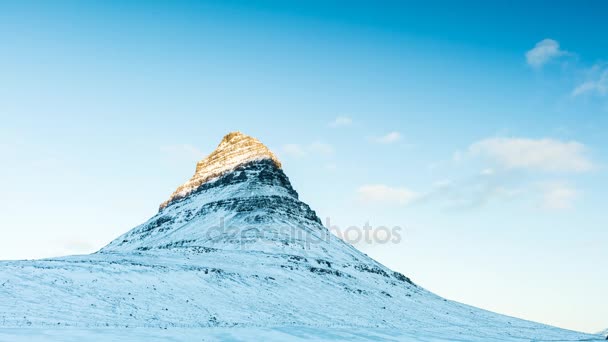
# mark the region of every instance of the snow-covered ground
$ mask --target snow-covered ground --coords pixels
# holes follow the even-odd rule
[[[439,342],[444,341],[460,342],[477,341],[489,342],[494,341],[530,341],[532,340],[502,336],[491,337],[490,332],[480,336],[456,335],[449,329],[439,329],[427,330],[423,329],[406,331],[396,329],[380,328],[360,328],[356,327],[338,328],[305,327],[297,326],[285,326],[283,327],[241,327],[225,328],[221,327],[211,328],[180,328],[160,329],[144,328],[122,329],[92,329],[70,328],[60,329],[38,328],[0,329],[0,342],[45,342],[54,341],[71,342],[94,341],[130,342],[143,341],[151,342],[184,341],[262,341],[273,342],[306,341],[417,341],[428,342],[435,341]],[[577,340],[558,339],[534,340],[539,342],[546,341],[600,341],[604,339],[590,337],[589,339]]]
[[[167,328],[177,334],[214,331],[190,329],[222,327],[226,329],[285,326],[306,326],[322,335],[338,327],[357,327],[362,334],[368,329],[384,328],[392,334],[398,332],[404,339],[418,335],[448,339],[462,336],[461,340],[558,340],[571,341],[591,339],[591,336],[496,314],[444,299],[410,283],[398,275],[386,272],[384,268],[368,269],[353,263],[327,265],[324,260],[309,259],[294,255],[233,251],[208,251],[201,253],[190,251],[157,251],[126,254],[100,254],[35,261],[0,262],[0,326],[19,328],[8,332],[14,334],[20,331],[45,332],[70,335],[82,331],[105,334],[132,334],[131,329],[147,328],[152,332]],[[279,334],[274,330],[260,329],[265,334]],[[292,328],[280,328],[279,332],[286,333]]]

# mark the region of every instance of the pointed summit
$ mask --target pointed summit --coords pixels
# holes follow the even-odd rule
[[[281,164],[270,150],[256,139],[238,132],[234,132],[225,136],[213,152],[198,163],[193,177],[174,192],[168,201],[162,204],[158,213],[146,222],[113,241],[99,252],[155,251],[177,251],[203,249],[224,249],[231,250],[244,248],[266,252],[273,251],[281,253],[299,251],[306,245],[305,235],[327,232],[315,212],[306,204],[302,202],[281,168]],[[245,236],[236,238],[233,229],[254,234],[253,238]],[[301,233],[294,237],[289,234],[290,228]],[[326,249],[319,252],[325,254]],[[256,232],[262,232],[259,237]]]
[[[236,167],[253,161],[257,161],[267,159],[273,162],[277,168],[281,168],[281,164],[277,157],[262,143],[257,139],[237,131],[226,134],[218,146],[212,153],[202,160],[197,163],[195,174],[185,183],[177,188],[167,201],[163,202],[160,206],[160,211],[173,202],[187,196],[203,184],[224,174],[235,169]]]

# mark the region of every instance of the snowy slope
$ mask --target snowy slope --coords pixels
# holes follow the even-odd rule
[[[117,329],[97,328],[66,328],[62,329],[44,328],[18,328],[0,329],[0,341],[21,342],[43,342],[52,341],[71,342],[94,341],[142,341],[151,342],[164,341],[250,341],[283,342],[293,341],[297,342],[308,341],[365,341],[386,342],[390,341],[461,342],[476,341],[480,342],[495,341],[508,341],[519,342],[531,340],[502,336],[492,337],[491,328],[481,326],[477,329],[483,333],[476,335],[466,335],[455,333],[446,329],[427,329],[420,327],[404,330],[389,328],[363,328],[359,327],[337,328],[293,326],[282,326],[280,327],[231,327],[154,329],[144,328]],[[559,338],[560,342],[571,340]]]
[[[495,314],[443,299],[406,282],[387,276],[361,271],[345,265],[320,266],[317,261],[293,259],[284,255],[232,251],[201,253],[186,252],[177,254],[173,252],[96,255],[27,262],[6,262],[1,265],[2,270],[0,292],[1,303],[0,324],[4,327],[72,327],[89,328],[162,327],[175,328],[252,326],[369,327],[383,327],[406,332],[423,332],[483,339],[581,340],[589,336]],[[311,272],[312,268],[325,269],[336,274]]]
[[[427,336],[431,339],[490,340],[581,340],[595,337],[500,315],[444,299],[421,288],[404,276],[385,267],[329,233],[312,209],[300,200],[273,154],[256,140],[240,133],[230,133],[215,152],[198,165],[195,175],[165,202],[154,217],[115,240],[95,254],[33,261],[0,262],[0,326],[37,329],[96,329],[147,327],[178,329],[209,329],[248,328],[270,336],[275,333],[270,327],[290,326],[294,329],[308,329],[320,339],[332,329],[389,329],[378,333],[399,334],[406,340],[414,336]]]

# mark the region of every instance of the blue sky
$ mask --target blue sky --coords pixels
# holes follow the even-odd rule
[[[281,157],[285,170],[304,201],[340,227],[369,224],[404,227],[403,241],[395,245],[360,245],[362,250],[442,296],[499,312],[573,329],[595,331],[608,327],[608,278],[602,268],[608,259],[606,219],[608,136],[608,42],[605,38],[607,4],[599,1],[559,2],[428,2],[424,5],[407,2],[249,1],[186,2],[55,2],[7,1],[0,3],[0,156],[4,167],[0,169],[0,259],[36,258],[93,251],[151,216],[176,187],[191,176],[196,161],[213,150],[223,135],[236,129],[259,138]]]

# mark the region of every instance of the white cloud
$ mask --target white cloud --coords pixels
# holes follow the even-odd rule
[[[352,119],[349,117],[343,116],[339,116],[331,122],[329,124],[330,127],[334,127],[347,126],[352,124]]]
[[[410,204],[418,197],[417,193],[406,188],[398,188],[380,184],[376,184],[372,185],[364,185],[359,187],[357,191],[359,199],[365,202],[380,202],[404,205]]]
[[[508,169],[524,169],[555,172],[582,172],[591,170],[594,164],[587,158],[585,145],[575,141],[567,141],[567,142],[549,139],[507,138],[490,138],[476,142],[469,147],[469,153],[473,155],[484,157],[491,160],[497,164]]]
[[[402,139],[401,133],[400,133],[396,131],[392,131],[394,132],[390,132],[385,135],[376,138],[375,141],[379,143],[385,144],[389,144],[394,143]]]
[[[586,81],[575,88],[572,92],[572,96],[577,96],[588,93],[592,94],[596,94],[602,96],[608,95],[608,67],[600,72],[594,79]]]
[[[329,157],[333,155],[335,151],[332,145],[320,141],[316,141],[309,144],[304,145],[298,144],[286,144],[282,146],[282,150],[283,154],[293,157],[300,158],[305,157],[311,155],[319,155],[325,157]]]
[[[568,52],[561,50],[558,42],[552,39],[544,39],[536,44],[534,48],[526,52],[526,57],[527,63],[531,66],[535,68],[540,68],[552,59],[564,55]]]
[[[541,203],[541,207],[545,209],[552,210],[565,210],[572,209],[573,203],[579,196],[579,192],[574,188],[564,184],[558,183],[552,183],[543,185],[543,195]]]
[[[492,173],[488,174],[483,172],[467,179],[461,179],[456,181],[450,180],[441,180],[434,183],[428,192],[421,194],[416,200],[420,202],[433,202],[438,203],[448,210],[464,210],[476,208],[484,206],[492,202],[503,201],[509,201],[517,198],[524,194],[524,190],[509,184],[499,177],[498,178]]]

